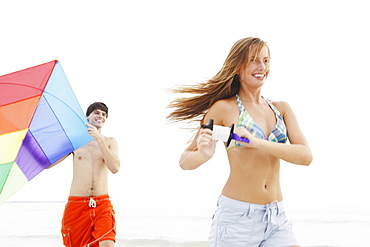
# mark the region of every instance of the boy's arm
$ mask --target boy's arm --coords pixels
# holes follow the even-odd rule
[[[52,163],[49,167],[45,168],[47,169],[51,168],[65,160],[70,154],[69,154],[65,156],[53,164]]]

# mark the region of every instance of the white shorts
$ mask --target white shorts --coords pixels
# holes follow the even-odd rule
[[[209,241],[209,247],[239,247],[243,246],[254,247],[282,247],[295,246],[299,245],[295,235],[292,230],[292,224],[286,217],[284,208],[282,202],[275,202],[265,205],[260,205],[247,203],[231,199],[222,195],[218,199],[218,208],[214,214]]]

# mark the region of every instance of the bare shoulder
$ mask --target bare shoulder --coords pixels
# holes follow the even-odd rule
[[[117,145],[117,142],[115,138],[113,137],[108,137],[104,136],[104,139],[107,145],[110,147],[110,145]]]
[[[277,101],[269,100],[269,102],[271,102],[279,111],[283,116],[287,113],[293,112],[292,111],[292,110],[290,106],[287,102],[283,101]]]
[[[235,99],[234,97],[230,97],[232,98],[222,99],[217,101],[210,107],[210,111],[213,110],[215,110],[219,112],[226,111],[230,110],[230,107],[237,104]]]
[[[230,98],[218,100],[212,105],[207,113],[205,120],[208,122],[209,121],[207,120],[211,118],[215,120],[215,124],[222,125],[229,125],[230,119],[232,119],[236,116],[238,115],[238,111],[237,102],[235,98],[236,97],[230,97]]]

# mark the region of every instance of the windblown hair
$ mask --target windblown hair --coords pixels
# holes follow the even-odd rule
[[[100,102],[95,102],[93,103],[88,107],[86,112],[86,116],[89,116],[93,111],[98,109],[105,112],[106,114],[107,119],[108,117],[108,108],[104,103]]]
[[[212,78],[206,82],[191,86],[184,86],[176,89],[172,89],[171,92],[176,93],[184,93],[195,94],[196,96],[185,98],[178,98],[172,101],[168,107],[172,108],[176,109],[168,115],[167,119],[175,122],[187,120],[194,121],[201,121],[208,110],[216,101],[234,96],[239,92],[240,84],[238,73],[245,68],[258,57],[258,55],[264,46],[268,48],[265,42],[258,38],[245,38],[236,42],[232,47],[220,71]],[[267,66],[266,72],[266,76],[268,75],[269,69]]]

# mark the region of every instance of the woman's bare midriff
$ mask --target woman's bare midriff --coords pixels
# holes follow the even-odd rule
[[[235,147],[228,151],[228,155],[230,166],[230,175],[223,189],[222,193],[223,195],[232,199],[255,204],[268,204],[274,201],[282,201],[282,194],[280,184],[279,172],[280,168],[280,160],[264,152],[243,147]]]

